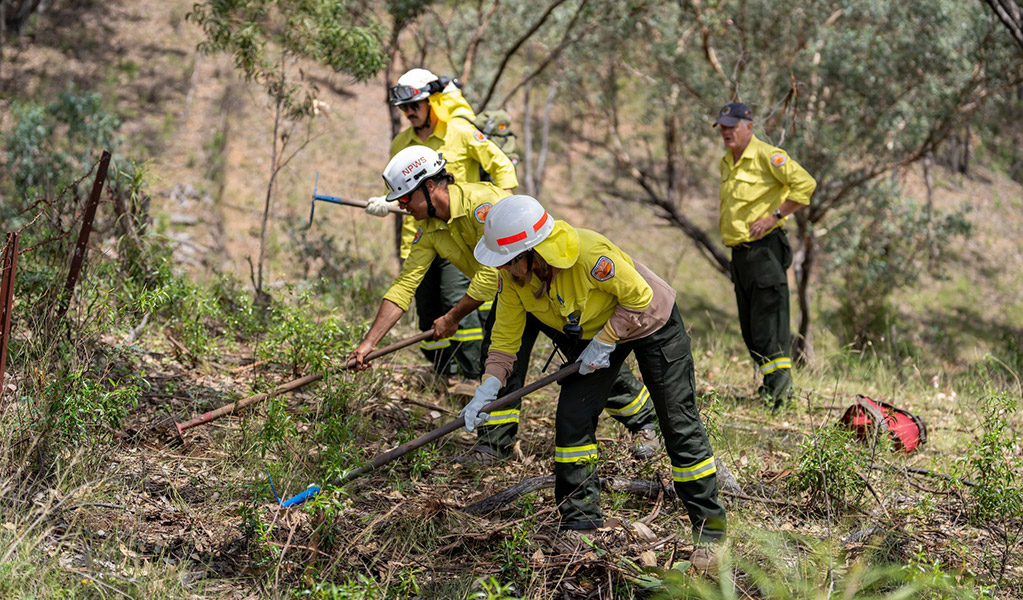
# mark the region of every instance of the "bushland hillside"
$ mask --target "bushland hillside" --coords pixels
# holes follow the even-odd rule
[[[15,598],[640,598],[1023,597],[1023,447],[1020,442],[1023,363],[1023,124],[1023,50],[1019,9],[1011,0],[755,4],[655,3],[555,0],[549,3],[183,2],[0,0],[0,220],[11,279],[0,398],[0,596]],[[392,136],[406,122],[385,100],[388,87],[407,69],[421,66],[459,79],[474,109],[507,109],[518,137],[520,192],[535,195],[556,217],[603,233],[674,286],[693,346],[700,411],[715,451],[730,523],[722,570],[712,577],[693,573],[688,519],[672,491],[668,458],[634,459],[632,435],[607,418],[598,429],[605,527],[574,546],[560,532],[552,485],[556,384],[527,396],[513,460],[491,465],[454,464],[476,438],[460,430],[340,487],[329,483],[375,457],[455,419],[464,402],[413,348],[397,351],[360,374],[342,369],[398,269],[394,220],[319,201],[310,223],[312,193],[361,200],[380,194]],[[721,105],[736,97],[755,109],[757,136],[786,148],[820,183],[812,205],[787,225],[796,260],[791,272],[796,398],[774,415],[757,398],[758,375],[741,339],[725,250],[717,232],[720,137],[711,125]],[[907,409],[925,421],[928,441],[910,454],[899,451],[886,434],[859,439],[838,421],[860,394]],[[315,373],[324,378],[180,433],[173,424]],[[103,150],[113,153],[77,276],[69,276]],[[315,483],[324,490],[299,508],[282,508],[279,501]],[[553,349],[544,341],[535,349],[530,381],[552,372],[540,370]],[[394,342],[420,332],[408,314],[384,342]]]

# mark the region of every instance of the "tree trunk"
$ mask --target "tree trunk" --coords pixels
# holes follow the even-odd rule
[[[794,262],[797,292],[797,304],[799,312],[799,319],[797,333],[792,345],[793,356],[799,364],[804,364],[813,360],[814,356],[811,334],[811,306],[809,292],[809,285],[817,251],[812,233],[810,219],[797,217],[798,229],[798,236],[800,244],[799,250],[796,254]]]
[[[533,170],[532,166],[533,162],[532,143],[532,119],[531,100],[532,82],[528,82],[523,88],[523,138],[522,159],[523,157],[522,182],[524,185],[526,194],[536,197],[537,195],[533,182]]]
[[[388,47],[388,60],[384,75],[384,101],[387,106],[391,130],[391,138],[396,137],[401,130],[402,123],[400,111],[389,102],[389,88],[397,80],[396,65],[396,59],[399,48],[399,37],[406,24],[402,23],[395,23],[392,27],[392,31]],[[402,222],[402,215],[395,214],[393,218],[393,224],[395,256],[400,266],[401,258],[400,254],[401,248]]]

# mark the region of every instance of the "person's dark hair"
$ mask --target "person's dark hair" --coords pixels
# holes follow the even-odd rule
[[[444,187],[448,185],[453,184],[455,180],[454,176],[446,171],[443,167],[438,173],[428,179],[432,181],[437,185],[440,185]]]

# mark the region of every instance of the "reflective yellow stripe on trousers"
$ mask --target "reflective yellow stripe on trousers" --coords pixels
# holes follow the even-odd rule
[[[555,462],[564,463],[569,463],[589,461],[597,459],[597,444],[591,444],[589,445],[570,447],[556,447],[555,458]]]
[[[493,426],[514,423],[519,423],[520,411],[517,409],[512,409],[508,410],[495,411],[488,414],[490,415],[484,426]]]
[[[458,330],[450,339],[457,342],[478,341],[483,339],[483,332],[482,328],[471,328]]]
[[[457,330],[455,334],[451,337],[438,340],[427,340],[419,343],[419,347],[423,350],[436,350],[449,347],[452,341],[457,342],[482,341],[483,337],[483,333],[482,328],[470,328],[468,329]]]
[[[713,456],[691,467],[684,468],[672,466],[673,476],[674,482],[685,482],[697,480],[710,475],[716,473],[716,468]]]
[[[765,375],[776,371],[780,369],[791,369],[792,365],[791,357],[780,357],[762,365],[760,369],[761,374]]]
[[[650,396],[649,390],[644,385],[635,399],[624,407],[618,409],[606,408],[605,410],[608,414],[616,416],[631,416],[637,413],[646,403]]]

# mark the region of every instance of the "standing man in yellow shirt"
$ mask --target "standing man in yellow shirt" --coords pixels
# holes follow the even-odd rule
[[[474,113],[457,86],[452,82],[425,69],[415,68],[403,74],[389,92],[389,100],[405,114],[410,126],[399,133],[392,141],[390,154],[392,158],[402,150],[414,146],[425,146],[442,155],[446,163],[446,171],[459,183],[480,183],[482,171],[489,175],[494,184],[510,193],[518,184],[514,166],[509,158],[473,125]],[[488,301],[477,311],[466,314],[452,335],[443,339],[421,342],[420,347],[438,375],[452,375],[456,364],[466,379],[477,380],[480,376],[481,352],[483,334],[482,327],[492,303]],[[465,294],[470,280],[442,256],[437,256],[422,277],[422,284],[415,290],[416,308],[420,330],[429,330],[437,318],[448,313]],[[417,231],[416,219],[407,215],[403,221],[401,259],[407,259]],[[381,196],[370,199],[366,212],[381,217],[389,215],[386,200]]]
[[[713,126],[718,127],[727,150],[720,163],[720,206],[719,229],[725,245],[732,249],[731,273],[736,296],[743,339],[763,378],[758,394],[774,412],[787,401],[791,393],[790,318],[787,270],[792,264],[792,252],[783,227],[786,217],[809,203],[817,183],[805,169],[789,157],[785,151],[757,139],[753,134],[753,116],[746,104],[736,102],[723,106]]]

